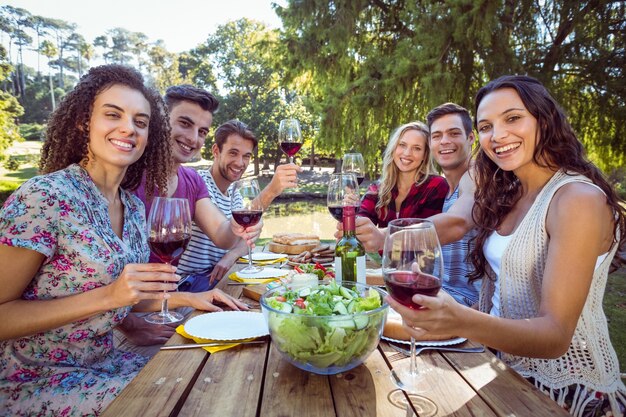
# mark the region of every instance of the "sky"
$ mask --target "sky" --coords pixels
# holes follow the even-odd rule
[[[243,17],[260,21],[271,27],[279,28],[281,23],[271,5],[272,3],[285,4],[285,0],[110,0],[106,1],[64,0],[4,0],[0,3],[25,9],[35,15],[61,19],[78,25],[77,32],[83,35],[88,42],[93,42],[94,38],[113,28],[121,27],[131,31],[144,33],[151,43],[161,38],[169,52],[181,52],[193,48],[206,40],[209,34],[213,33],[218,26]],[[24,57],[26,64],[32,66],[36,59],[33,53]],[[5,46],[9,43],[5,35],[0,35]]]

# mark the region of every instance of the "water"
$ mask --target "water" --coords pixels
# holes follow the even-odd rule
[[[328,210],[326,206],[326,199],[315,199],[303,201],[274,201],[266,211],[263,216],[264,227],[260,238],[271,238],[274,233],[281,232],[290,232],[313,233],[317,235],[322,239],[334,239],[334,235],[337,223]]]

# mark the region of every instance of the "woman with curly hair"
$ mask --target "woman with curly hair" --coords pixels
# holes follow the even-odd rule
[[[434,174],[435,170],[430,159],[430,150],[428,142],[429,134],[428,126],[420,122],[411,122],[398,127],[392,134],[384,153],[381,179],[376,183],[371,184],[363,198],[357,214],[370,219],[375,226],[386,227],[389,221],[398,218],[424,218],[441,212],[449,188],[444,178]]]
[[[390,304],[401,313],[410,332],[417,336],[425,331],[463,336],[496,349],[504,361],[575,416],[623,416],[626,404],[626,388],[621,381],[618,360],[610,341],[602,303],[609,267],[626,227],[625,211],[616,194],[599,169],[586,159],[583,148],[561,108],[541,83],[528,76],[503,76],[480,89],[476,98],[476,126],[481,147],[475,162],[476,186],[473,218],[478,230],[475,248],[470,255],[475,268],[472,278],[483,278],[479,311],[460,305],[442,291],[436,297],[414,296],[413,301],[427,308],[413,312],[390,299]]]
[[[25,416],[98,415],[145,363],[145,358],[113,349],[112,328],[122,321],[131,308],[158,311],[164,290],[174,290],[179,279],[173,267],[164,264],[148,264],[148,249],[143,204],[129,191],[137,187],[145,170],[148,189],[166,189],[167,172],[162,168],[170,165],[169,128],[162,100],[157,93],[146,87],[140,74],[133,69],[117,65],[107,65],[91,69],[61,103],[49,122],[41,164],[43,174],[24,183],[6,202],[0,214],[0,318],[0,415]],[[172,298],[172,306],[185,305],[184,294]],[[237,308],[229,299],[227,304]]]

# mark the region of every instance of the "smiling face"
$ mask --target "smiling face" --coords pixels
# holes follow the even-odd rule
[[[195,102],[187,101],[181,101],[173,106],[170,111],[171,138],[174,161],[178,164],[188,162],[193,159],[203,146],[213,120],[213,116],[211,112],[203,109]]]
[[[413,129],[405,131],[399,139],[393,154],[393,160],[400,173],[415,173],[423,162],[426,155],[427,147],[427,139],[423,132]]]
[[[244,138],[236,133],[232,133],[227,138],[220,151],[217,144],[213,144],[212,150],[214,159],[214,164],[212,170],[213,177],[216,181],[223,180],[229,184],[240,179],[248,166],[253,155],[254,145],[253,141]]]
[[[533,163],[533,156],[539,137],[537,120],[526,108],[518,93],[513,88],[503,88],[487,94],[480,103],[477,110],[477,127],[480,145],[487,156],[502,169],[506,171],[514,171]]]
[[[89,124],[89,160],[95,163],[90,165],[105,169],[124,170],[139,159],[146,148],[149,130],[150,113],[151,109],[149,103],[140,91],[131,88],[123,85],[116,84],[100,92],[95,98]]]
[[[472,144],[474,140],[473,132],[466,133],[460,114],[451,113],[442,116],[433,121],[431,127],[431,131],[430,146],[433,157],[444,172],[453,170],[466,165],[470,159]]]

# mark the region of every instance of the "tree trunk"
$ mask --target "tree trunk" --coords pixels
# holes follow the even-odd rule
[[[258,148],[259,147],[257,147],[254,152],[254,176],[258,176],[260,171],[259,168],[259,167]]]
[[[52,72],[50,70],[49,72],[49,82],[50,94],[52,110],[53,112],[56,108],[54,91],[54,88],[52,76]]]

